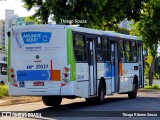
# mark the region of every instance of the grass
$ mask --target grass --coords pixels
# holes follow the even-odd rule
[[[155,85],[151,86],[145,86],[145,89],[153,89],[160,90],[160,85]]]
[[[0,85],[0,98],[6,96],[8,96],[9,95],[8,90],[8,86],[6,85]]]

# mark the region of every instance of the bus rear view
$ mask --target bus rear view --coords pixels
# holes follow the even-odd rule
[[[44,96],[51,95],[58,96],[62,93],[60,93],[61,86],[65,85],[66,84],[61,81],[64,68],[70,67],[68,65],[67,67],[66,52],[66,44],[65,39],[66,39],[65,35],[61,35],[66,33],[64,27],[58,26],[60,27],[54,27],[54,28],[47,25],[42,27],[40,26],[32,26],[18,27],[14,27],[10,32],[8,36],[9,36],[9,50],[8,55],[9,61],[8,59],[9,73],[8,78],[10,82],[9,87],[9,94],[14,96],[25,95]],[[59,97],[55,97],[58,98],[59,100]]]
[[[86,99],[86,102],[95,102],[101,105],[105,100],[105,95],[113,95],[118,93],[121,94],[123,93],[128,94],[128,98],[133,99],[137,98],[137,88],[144,88],[144,69],[142,49],[142,40],[137,36],[126,35],[122,34],[86,28],[63,25],[38,25],[40,26],[33,25],[35,26],[13,27],[9,33],[8,52],[8,68],[9,94],[15,96],[25,95],[38,96],[42,96],[42,99],[45,105],[52,106],[56,106],[60,105],[62,98],[71,98],[81,97]]]

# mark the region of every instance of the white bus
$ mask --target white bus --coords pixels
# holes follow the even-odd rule
[[[81,97],[85,98],[87,102],[94,101],[98,103],[103,103],[106,95],[112,95],[115,93],[127,93],[129,98],[136,98],[137,94],[137,88],[144,88],[144,67],[143,63],[142,46],[142,42],[139,37],[92,29],[77,27],[61,25],[32,25],[34,26],[13,27],[8,34],[9,38],[8,63],[9,70],[8,78],[10,83],[9,86],[9,94],[13,96],[29,95],[34,96],[42,96],[42,99],[45,105],[52,106],[56,106],[60,105],[62,98],[72,98]]]
[[[7,62],[5,61],[0,61],[0,84],[7,84],[8,82],[8,81],[7,78],[8,80],[7,75]]]

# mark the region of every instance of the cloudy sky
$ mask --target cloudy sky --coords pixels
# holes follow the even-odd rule
[[[22,4],[21,0],[0,0],[0,20],[3,19],[5,19],[5,9],[9,9],[14,10],[14,14],[16,14],[20,16],[21,17],[28,16],[29,15],[33,15],[34,14],[34,10],[28,11],[24,8],[23,7],[23,2]]]

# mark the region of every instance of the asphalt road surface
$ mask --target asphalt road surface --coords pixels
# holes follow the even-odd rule
[[[79,98],[71,100],[67,99],[63,99],[62,103],[60,107],[60,108],[49,107],[45,106],[42,102],[38,102],[22,104],[17,105],[1,106],[0,108],[1,114],[3,111],[3,117],[0,118],[0,120],[13,120],[23,120],[21,119],[28,120],[52,120],[50,119],[57,120],[109,120],[160,120],[160,91],[151,91],[143,92],[145,91],[141,92],[138,92],[138,96],[137,99],[128,99],[128,96],[125,94],[123,94],[106,97],[105,102],[105,103],[101,105],[91,104],[87,104],[83,98]],[[15,117],[7,117],[4,115],[10,115],[10,111],[12,111],[11,115]],[[30,117],[31,118],[26,118],[26,117]],[[4,112],[7,111],[8,113]]]

